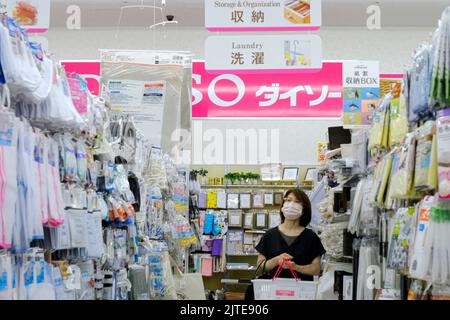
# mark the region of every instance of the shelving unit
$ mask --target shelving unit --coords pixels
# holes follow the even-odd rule
[[[217,273],[210,277],[205,277],[205,287],[210,287],[210,289],[224,288],[226,292],[243,293],[254,277],[257,267],[257,261],[258,253],[248,252],[250,253],[241,253],[237,252],[234,254],[226,254],[226,263],[245,263],[249,265],[248,268],[229,266],[221,273]],[[298,188],[302,189],[306,192],[313,189],[313,185],[304,183],[300,179],[297,181],[280,181],[252,183],[248,184],[237,182],[237,185],[227,181],[223,184],[201,184],[201,189],[205,191],[209,189],[225,190],[228,193],[253,193],[258,192],[277,193],[281,193],[289,189]],[[279,210],[279,203],[275,204],[267,204],[262,208],[239,208],[235,209],[221,208],[198,208],[202,210],[241,210],[245,213],[247,210],[256,211],[258,210],[269,211]],[[263,235],[268,229],[263,229],[239,227],[234,227],[230,226],[230,229],[241,229],[245,234]],[[212,172],[212,175],[220,176],[221,172]],[[237,169],[234,171],[248,171],[244,169]]]

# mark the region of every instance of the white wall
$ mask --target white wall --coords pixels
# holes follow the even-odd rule
[[[58,59],[99,59],[98,49],[153,49],[186,50],[193,52],[198,60],[204,58],[204,42],[209,33],[202,28],[182,28],[170,26],[161,28],[154,32],[143,28],[127,29],[121,29],[116,39],[116,28],[84,28],[80,30],[70,31],[63,28],[53,28],[45,35],[49,42],[50,49]],[[383,29],[379,31],[372,31],[362,28],[341,28],[337,29],[322,29],[317,34],[322,38],[324,50],[323,58],[327,60],[347,60],[356,59],[381,61],[381,73],[395,73],[402,72],[403,66],[409,59],[414,49],[422,42],[428,40],[433,29],[404,29],[400,28],[392,29]]]
[[[143,29],[122,29],[116,38],[116,28],[101,29],[85,28],[78,31],[69,31],[63,28],[51,30],[45,35],[49,42],[50,50],[59,59],[75,60],[82,59],[99,59],[98,49],[147,49],[186,50],[194,53],[196,59],[204,59],[203,45],[205,40],[209,33],[202,28],[187,28],[167,27],[167,29],[159,29],[155,32]],[[413,51],[419,44],[429,39],[433,29],[385,29],[378,31],[371,31],[361,28],[342,28],[338,29],[323,29],[318,33],[322,39],[324,51],[323,57],[327,60],[347,60],[356,59],[381,61],[381,73],[402,73],[404,65],[408,62]],[[207,120],[201,121],[205,130],[215,128],[224,136],[227,128],[258,129],[265,128],[280,129],[279,148],[280,162],[287,164],[311,164],[315,162],[317,143],[325,139],[325,133],[328,126],[339,125],[339,120],[302,120],[292,121],[272,120],[253,121]],[[193,138],[201,142],[203,138],[202,133],[194,133]],[[205,143],[203,147],[209,144]]]

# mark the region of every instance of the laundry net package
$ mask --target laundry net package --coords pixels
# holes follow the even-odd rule
[[[120,113],[132,116],[138,129],[153,145],[160,146],[165,152],[172,152],[175,148],[187,150],[191,147],[186,146],[180,137],[186,132],[190,130],[190,112],[186,113],[185,109],[190,110],[191,99],[189,95],[192,75],[191,58],[190,54],[186,52],[140,51],[127,51],[101,50],[101,80],[109,95],[113,113]]]

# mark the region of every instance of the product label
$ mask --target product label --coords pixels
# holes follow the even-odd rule
[[[34,282],[34,265],[33,263],[24,274],[25,286],[29,286],[33,284]]]
[[[9,129],[5,131],[0,131],[0,145],[5,146],[11,146],[12,144],[13,129]]]
[[[40,265],[39,272],[36,279],[37,284],[39,284],[44,283],[45,279],[45,263],[41,263]]]
[[[344,125],[351,126],[370,125],[372,121],[374,111],[378,106],[380,102],[380,81],[379,62],[373,61],[345,61],[343,65],[343,78],[344,92],[343,115]]]
[[[6,291],[8,288],[8,277],[7,272],[4,272],[0,274],[0,291]]]
[[[70,90],[73,104],[80,115],[86,114],[87,110],[87,91],[84,89],[86,86],[85,82],[75,78],[68,78],[68,83]]]
[[[138,130],[149,140],[151,144],[157,145],[161,145],[162,126],[164,111],[166,92],[166,81],[151,81],[121,80],[108,80],[108,88],[110,91],[111,104],[114,112],[119,112],[133,117],[135,123]]]

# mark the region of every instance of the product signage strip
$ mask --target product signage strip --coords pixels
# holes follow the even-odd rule
[[[210,31],[219,31],[223,32],[230,31],[288,31],[311,30],[318,30],[321,25],[321,0],[205,0],[205,20],[206,28]]]
[[[378,61],[360,61],[352,60],[343,62],[343,80],[344,90],[343,113],[343,120],[344,126],[353,126],[370,125],[372,121],[372,115],[376,107],[379,105],[381,97],[380,86],[380,69]]]
[[[261,72],[248,74],[237,74],[233,72],[218,74],[206,71],[204,62],[193,62],[193,107],[192,112],[193,118],[335,118],[341,116],[343,101],[342,62],[324,62],[321,71],[314,73],[281,73],[277,74]]]
[[[50,0],[8,0],[6,7],[8,15],[13,18],[30,33],[43,33],[48,31],[50,23]]]
[[[215,36],[209,37],[206,41],[205,51],[206,63],[206,70],[213,72],[224,72],[232,70],[239,73],[244,72],[249,75],[252,71],[260,73],[263,70],[280,73],[289,72],[298,72],[303,69],[306,72],[318,72],[322,67],[322,43],[320,37],[313,35],[291,35],[247,36]]]

